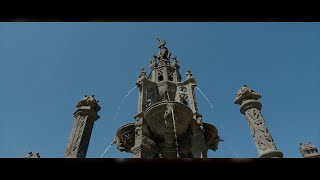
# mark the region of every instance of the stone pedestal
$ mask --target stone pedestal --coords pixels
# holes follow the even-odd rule
[[[74,113],[75,120],[74,124],[65,153],[64,157],[67,158],[85,158],[88,148],[92,131],[94,123],[94,121],[98,120],[100,117],[97,113],[101,108],[98,104],[99,101],[96,101],[93,97],[95,96],[91,95],[93,96],[86,96],[76,105],[77,109]]]
[[[250,89],[245,85],[237,92],[237,94],[234,103],[240,105],[240,112],[245,115],[252,133],[254,141],[256,145],[259,154],[258,158],[283,157],[283,153],[277,150],[277,149],[270,133],[266,125],[262,115],[260,111],[262,107],[261,103],[257,100],[262,97],[262,96]]]

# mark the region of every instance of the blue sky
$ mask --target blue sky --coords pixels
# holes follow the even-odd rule
[[[0,107],[0,157],[22,157],[30,151],[39,152],[43,158],[63,157],[69,136],[74,122],[73,114],[77,102],[85,95],[94,94],[103,109],[98,114],[102,117],[95,123],[87,157],[92,158],[100,157],[113,138],[118,128],[123,124],[134,121],[133,117],[137,111],[138,92],[136,88],[122,101],[129,90],[133,88],[142,67],[146,67],[149,74],[149,61],[153,53],[158,53],[156,36],[166,40],[169,51],[177,56],[181,66],[180,72],[184,80],[186,68],[190,68],[200,88],[213,105],[213,109],[197,90],[196,94],[200,112],[203,116],[203,121],[213,124],[218,128],[221,138],[225,140],[216,152],[209,151],[208,158],[216,158],[257,157],[258,154],[245,118],[239,111],[239,106],[232,103],[238,89],[245,84],[263,96],[260,100],[263,106],[262,113],[278,149],[283,152],[285,157],[301,157],[299,150],[299,143],[309,141],[320,148],[320,123],[319,119],[320,79],[320,23],[158,23],[105,23],[0,23],[0,89],[2,102]],[[121,158],[132,157],[131,154],[120,152],[113,146],[105,153],[104,158]]]

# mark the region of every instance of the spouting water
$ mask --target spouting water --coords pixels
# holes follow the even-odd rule
[[[201,90],[200,88],[196,87],[196,88],[203,96],[207,101],[209,104],[212,110],[213,110],[213,106],[211,102],[210,101]],[[238,154],[234,149],[230,143],[230,148],[231,150],[235,155],[237,159],[239,157]],[[221,127],[221,129],[224,129],[224,127],[220,119],[219,118],[219,123]]]
[[[132,88],[125,96],[122,100],[120,104],[117,109],[116,115],[114,117],[113,121],[115,121],[119,113],[121,106],[124,102],[125,100],[136,87],[136,86]]]
[[[212,110],[213,110],[213,106],[211,102],[210,101],[201,90],[200,88],[196,87],[196,88],[203,96],[207,101],[209,104]],[[223,128],[223,126],[221,121],[219,119],[219,121],[221,128],[222,130]]]
[[[174,115],[173,109],[172,111],[171,109],[172,115],[173,125],[175,138],[176,146],[177,156],[179,159],[179,148],[177,139],[176,126]]]
[[[108,150],[114,143],[113,142],[111,143],[110,144],[105,150],[100,157],[101,159]]]
[[[134,87],[130,90],[128,92],[124,97],[121,102],[120,105],[118,105],[117,111],[113,119],[113,121],[115,121],[119,113],[121,105],[123,104],[126,99],[130,94],[136,87],[136,86]],[[101,159],[107,151],[114,143],[111,143],[105,150],[100,157]]]

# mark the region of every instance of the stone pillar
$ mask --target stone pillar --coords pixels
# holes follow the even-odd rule
[[[283,153],[277,150],[277,149],[270,133],[266,125],[262,115],[260,111],[263,105],[257,100],[262,97],[261,95],[248,88],[245,84],[243,87],[238,90],[234,103],[240,105],[240,112],[245,115],[252,133],[254,141],[256,145],[259,154],[258,158],[264,158],[279,157],[279,158],[283,157]]]
[[[192,110],[195,115],[198,111],[197,103],[195,94],[194,89],[197,85],[194,79],[190,70],[187,70],[186,75],[186,81],[188,81],[190,82],[186,85],[185,86],[187,90],[187,94],[189,106]]]
[[[131,151],[133,154],[133,158],[153,158],[157,155],[159,154],[157,145],[156,144],[153,140],[149,138],[150,134],[150,132],[145,122],[144,121],[144,117],[143,119],[144,114],[143,112],[136,114],[134,118],[136,119],[135,126],[135,140],[134,145],[131,149]]]
[[[91,96],[86,96],[81,100],[79,101],[77,105],[77,109],[74,113],[75,120],[74,124],[65,153],[64,157],[67,158],[85,158],[87,153],[88,148],[93,127],[94,123],[94,121],[98,120],[100,117],[97,113],[101,108],[98,104],[99,101],[94,100],[94,95]]]

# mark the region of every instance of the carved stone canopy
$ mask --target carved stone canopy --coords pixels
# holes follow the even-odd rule
[[[245,100],[251,99],[256,100],[260,99],[262,96],[254,91],[250,89],[249,89],[247,85],[243,85],[238,91],[236,94],[236,98],[234,99],[234,103],[236,104],[240,104],[241,106],[241,103]]]
[[[75,106],[78,108],[82,107],[83,106],[89,106],[97,112],[101,110],[101,108],[98,103],[100,101],[96,101],[96,98],[95,100],[94,95],[90,96],[85,95],[85,97],[79,101],[77,105]]]

